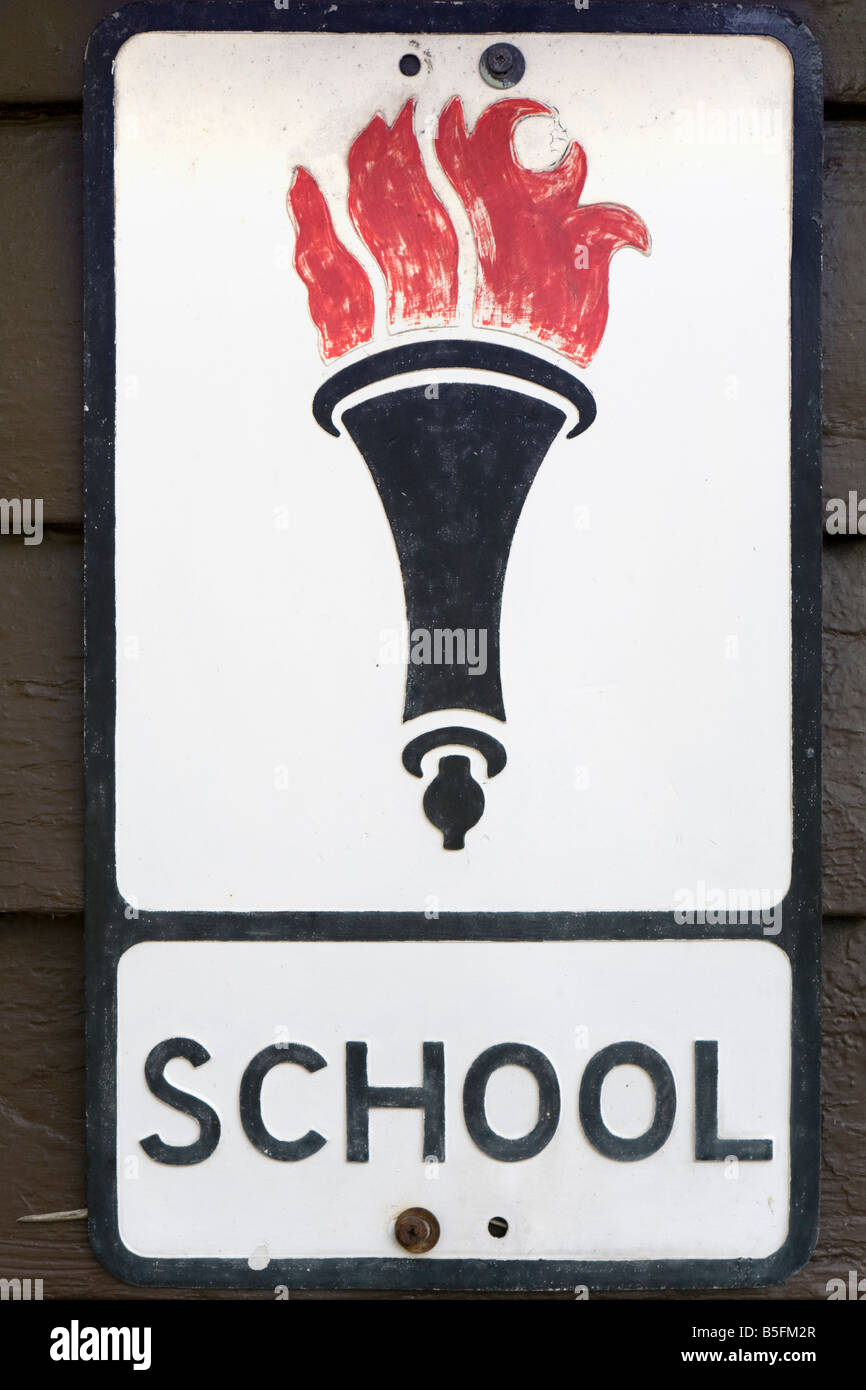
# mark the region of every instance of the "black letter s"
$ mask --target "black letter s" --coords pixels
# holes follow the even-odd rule
[[[164,1041],[152,1048],[145,1062],[145,1077],[151,1093],[164,1103],[196,1120],[200,1128],[199,1138],[189,1145],[180,1146],[167,1144],[155,1133],[139,1141],[146,1154],[154,1161],[169,1165],[182,1166],[200,1163],[210,1157],[218,1145],[221,1129],[219,1118],[212,1108],[201,1099],[180,1090],[165,1079],[164,1070],[168,1062],[182,1056],[196,1068],[208,1061],[211,1055],[201,1044],[189,1038],[180,1037]]]

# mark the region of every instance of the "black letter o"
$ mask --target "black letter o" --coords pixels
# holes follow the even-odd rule
[[[620,1161],[636,1161],[652,1155],[664,1145],[672,1130],[676,1109],[676,1089],[673,1075],[667,1063],[657,1051],[640,1042],[628,1041],[607,1046],[593,1056],[584,1071],[579,1090],[579,1115],[586,1137],[596,1150],[606,1157]],[[648,1073],[655,1089],[655,1110],[653,1122],[644,1134],[634,1137],[617,1136],[605,1126],[601,1111],[601,1090],[606,1077],[614,1067],[627,1064],[637,1066]]]
[[[520,1161],[535,1156],[547,1146],[556,1130],[560,1114],[560,1092],[555,1070],[546,1056],[538,1050],[525,1044],[508,1043],[493,1046],[479,1055],[469,1068],[464,1085],[463,1104],[465,1123],[474,1142],[488,1156],[506,1162]],[[533,1129],[526,1135],[516,1138],[507,1138],[496,1133],[488,1123],[485,1106],[487,1085],[493,1073],[505,1065],[521,1066],[533,1075],[539,1090],[538,1119]]]

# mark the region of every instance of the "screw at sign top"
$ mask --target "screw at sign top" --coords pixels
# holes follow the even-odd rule
[[[479,69],[482,77],[489,85],[500,88],[509,88],[517,84],[525,73],[525,60],[521,51],[511,44],[501,42],[489,46],[482,55],[479,64]]]

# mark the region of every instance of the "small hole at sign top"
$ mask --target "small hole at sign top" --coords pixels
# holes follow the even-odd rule
[[[399,67],[402,74],[409,77],[416,76],[420,70],[421,66],[421,62],[417,55],[409,53],[404,55],[400,60]]]
[[[495,1238],[501,1238],[505,1236],[508,1230],[508,1221],[501,1217],[493,1217],[488,1224],[488,1230],[490,1235]]]

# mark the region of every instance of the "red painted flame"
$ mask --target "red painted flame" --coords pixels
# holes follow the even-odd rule
[[[378,114],[352,144],[349,156],[349,211],[356,229],[380,266],[387,285],[389,325],[393,332],[422,325],[451,324],[456,316],[458,288],[458,242],[452,223],[430,183],[413,126],[414,100],[406,102],[392,127]]]
[[[607,322],[610,260],[625,245],[649,252],[649,234],[641,218],[629,208],[613,204],[579,205],[588,167],[582,148],[573,141],[556,167],[535,172],[519,164],[514,147],[515,128],[526,116],[554,114],[546,105],[522,98],[497,101],[483,112],[471,133],[467,131],[462,103],[456,96],[441,113],[435,145],[439,161],[466,209],[478,249],[474,321],[480,327],[512,330],[538,338],[585,367],[598,349]],[[414,101],[408,101],[391,128],[380,114],[356,137],[349,154],[349,212],[355,228],[382,271],[387,290],[390,330],[454,323],[458,294],[458,244],[455,230],[426,173],[413,125]],[[295,266],[308,289],[310,312],[318,328],[324,358],[338,357],[373,338],[374,297],[365,269],[338,239],[324,196],[310,173],[299,167],[287,199],[297,232]]]
[[[628,208],[610,204],[577,206],[586,176],[586,157],[575,141],[555,168],[536,172],[522,167],[515,154],[514,135],[518,121],[529,115],[552,115],[549,107],[527,99],[505,99],[486,108],[469,135],[460,98],[453,98],[442,112],[436,142],[438,158],[468,211],[477,246],[479,268],[473,319],[478,326],[511,329],[531,335],[566,354],[581,366],[588,364],[599,346],[607,322],[609,264],[614,252],[626,245],[649,251],[649,234],[643,221]]]
[[[337,237],[326,201],[315,179],[304,168],[298,168],[288,195],[288,205],[297,233],[294,260],[295,268],[307,287],[311,315],[319,331],[323,356],[327,359],[339,356],[369,340],[373,337],[375,309],[372,290],[366,272]]]

